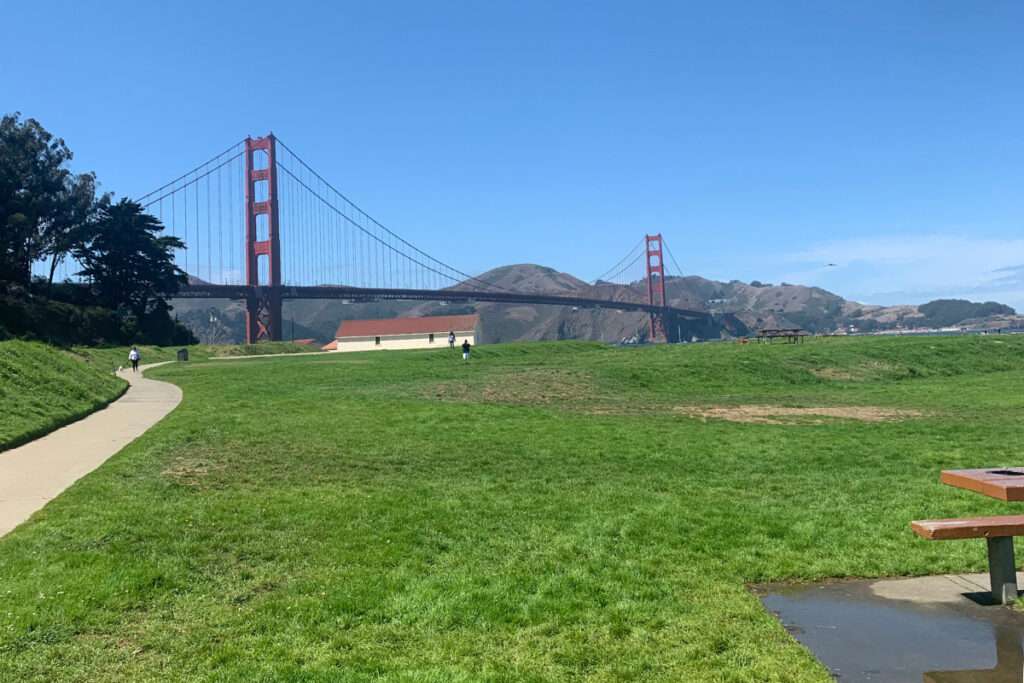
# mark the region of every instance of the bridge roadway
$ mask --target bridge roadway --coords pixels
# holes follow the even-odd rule
[[[212,298],[243,299],[277,293],[284,299],[335,299],[361,302],[379,300],[433,300],[454,303],[488,302],[571,306],[582,308],[602,308],[627,311],[637,311],[661,315],[668,314],[687,318],[707,316],[706,312],[651,304],[565,296],[453,289],[431,290],[373,288],[362,288],[343,286],[296,286],[258,287],[243,285],[190,284],[182,287],[173,298]]]

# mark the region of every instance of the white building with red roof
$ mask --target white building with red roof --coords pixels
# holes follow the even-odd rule
[[[391,349],[408,349],[448,347],[448,335],[453,332],[456,337],[455,345],[456,349],[467,339],[471,345],[476,345],[479,335],[479,315],[457,315],[414,318],[402,318],[367,320],[347,320],[342,322],[337,330],[333,349],[323,348],[340,352]]]

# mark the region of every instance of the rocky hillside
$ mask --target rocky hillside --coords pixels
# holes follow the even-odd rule
[[[776,327],[800,327],[817,334],[853,329],[866,332],[900,328],[963,326],[982,329],[1011,328],[1024,326],[1024,316],[1017,316],[1011,308],[996,303],[974,304],[965,301],[941,300],[927,304],[880,307],[851,302],[821,288],[787,284],[774,285],[733,281],[726,283],[691,276],[666,280],[666,299],[675,307],[708,312],[707,316],[695,321],[676,321],[669,332],[672,338],[715,338],[748,334],[752,330]],[[325,343],[331,339],[341,320],[479,313],[485,342],[573,339],[597,340],[612,343],[646,338],[649,323],[646,314],[599,309],[485,303],[448,305],[443,302],[386,301],[353,304],[324,300],[286,301],[284,309],[284,338],[313,338]],[[646,301],[646,282],[621,285],[599,282],[591,285],[570,275],[539,265],[524,264],[499,267],[477,278],[506,289],[532,293],[577,293],[581,296],[619,301]],[[195,332],[202,342],[227,343],[244,341],[244,307],[240,301],[179,299],[172,302],[177,316]],[[452,289],[472,287],[466,283]]]

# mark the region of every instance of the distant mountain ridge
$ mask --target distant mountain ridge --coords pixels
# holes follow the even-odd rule
[[[961,326],[976,329],[1020,328],[1024,321],[1011,307],[994,302],[974,303],[961,300],[939,300],[920,305],[876,306],[850,301],[821,288],[796,285],[713,281],[697,276],[667,277],[665,285],[667,303],[675,307],[709,312],[707,317],[698,321],[679,321],[669,335],[686,340],[744,336],[757,329],[797,327],[816,333],[872,332],[881,330]],[[447,304],[443,302],[389,301],[347,304],[336,300],[301,300],[284,302],[284,338],[313,338],[327,343],[342,320],[479,313],[484,343],[564,339],[587,339],[611,343],[647,339],[649,325],[646,313],[584,308],[489,303]],[[528,293],[568,294],[617,301],[646,302],[646,280],[624,285],[600,282],[592,284],[546,266],[518,264],[499,267],[474,278],[504,289]],[[244,341],[244,310],[240,301],[179,299],[172,301],[176,314],[203,342],[238,343]],[[463,282],[451,289],[477,289],[477,282]]]

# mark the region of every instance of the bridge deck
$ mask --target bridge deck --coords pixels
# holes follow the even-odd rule
[[[600,308],[661,314],[667,313],[685,317],[705,317],[706,312],[651,304],[566,296],[451,289],[433,290],[365,288],[339,286],[299,286],[255,287],[244,285],[190,284],[181,288],[175,298],[215,298],[244,299],[274,292],[279,293],[283,299],[336,299],[352,301],[395,300],[433,300],[459,303],[480,302],[515,303],[546,305],[573,306],[584,308]]]

